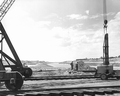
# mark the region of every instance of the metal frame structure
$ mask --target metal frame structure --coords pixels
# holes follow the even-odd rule
[[[14,48],[11,41],[10,41],[9,37],[6,32],[1,22],[1,21],[12,5],[15,1],[16,0],[4,0],[2,4],[0,6],[0,36],[1,34],[0,45],[1,45],[0,52],[1,56],[0,57],[0,82],[5,82],[6,87],[10,90],[13,91],[17,91],[15,90],[21,89],[21,88],[23,84],[23,74],[26,77],[30,77],[32,75],[32,71],[31,68],[27,67],[23,67],[23,66],[20,60],[18,55],[17,54],[17,53]],[[3,51],[3,40],[5,40],[14,58],[14,59],[12,58]],[[8,67],[12,69],[9,73],[6,69],[6,67]],[[8,65],[5,65],[3,61],[6,61]],[[12,66],[10,63],[11,61],[13,64]]]
[[[32,74],[32,70],[28,67],[23,67],[23,66],[14,48],[11,41],[10,40],[1,22],[0,23],[0,28],[1,34],[0,32],[1,36],[1,41],[0,39],[1,47],[0,53],[1,55],[1,61],[4,67],[9,67],[13,70],[11,71],[18,71],[23,75],[26,77],[30,77]],[[14,59],[12,58],[4,52],[3,51],[3,42],[4,38],[6,42],[11,51],[12,55],[13,55]],[[4,59],[7,63],[7,65],[4,65],[3,60]],[[14,63],[11,65],[10,62]]]
[[[18,71],[23,75],[26,77],[30,77],[32,75],[32,71],[31,68],[27,67],[23,67],[23,66],[15,49],[13,46],[13,45],[10,39],[9,40],[9,35],[8,37],[7,33],[4,28],[1,22],[0,22],[1,40],[0,39],[1,47],[0,52],[1,56],[1,60],[2,62],[4,57],[4,59],[7,63],[9,65],[4,65],[3,63],[4,67],[9,67],[14,71]],[[4,0],[0,7],[0,21],[1,21],[12,5],[15,1],[16,0]],[[3,42],[4,38],[6,42],[14,58],[15,59],[13,59],[4,52],[3,51]],[[10,63],[11,62],[15,65],[11,65]]]
[[[2,20],[5,15],[8,11],[15,1],[16,0],[4,0],[2,4],[0,6],[0,22]]]
[[[1,22],[1,21],[7,12],[14,2],[16,0],[4,0],[0,7],[0,28],[1,34],[0,32],[1,36],[1,41],[0,39],[1,46],[0,55],[1,53],[0,62],[0,82],[5,82],[5,85],[8,89],[12,91],[17,91],[15,90],[21,89],[21,88],[23,84],[23,77],[20,72],[16,71],[18,70],[15,71],[9,71],[11,72],[6,71],[5,67],[3,63],[3,58],[4,56],[5,60],[9,59],[11,61],[16,64],[20,66],[22,66],[22,64],[19,64],[5,53],[3,51],[3,39],[5,38],[6,41],[14,56],[17,61],[20,61],[18,55],[17,57],[17,53],[16,53],[14,48],[4,28]],[[11,70],[16,69],[14,68],[10,66],[10,68],[11,68],[13,69]]]

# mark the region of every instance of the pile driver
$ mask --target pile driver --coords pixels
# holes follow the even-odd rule
[[[103,64],[101,66],[97,66],[96,74],[94,75],[97,77],[99,77],[103,80],[107,80],[105,79],[116,77],[118,80],[120,77],[120,70],[115,70],[113,69],[113,65],[110,65],[109,58],[109,40],[108,35],[109,37],[107,30],[107,26],[108,22],[107,17],[107,13],[106,0],[103,0],[103,11],[104,25],[103,30],[104,28],[104,36],[103,51]]]
[[[120,70],[114,70],[114,66],[110,64],[109,59],[109,36],[107,30],[108,25],[106,24],[108,24],[107,15],[107,5],[106,7],[107,3],[106,5],[106,0],[103,0],[103,13],[104,25],[103,23],[104,27],[103,25],[104,34],[104,38],[103,42],[104,40],[103,45],[103,61],[102,65],[96,66],[98,67],[93,70],[80,70],[83,72],[88,72],[89,74],[89,72],[93,73],[91,72],[95,73],[94,76],[96,78],[101,78],[103,80],[107,80],[109,78],[115,78],[120,79]],[[73,66],[70,67],[73,69]],[[77,64],[80,62],[75,63]]]

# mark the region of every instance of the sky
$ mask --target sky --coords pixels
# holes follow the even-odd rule
[[[102,56],[103,56],[103,39],[104,35],[103,28],[103,0],[16,0],[1,22],[2,22],[7,33],[8,34],[11,41],[16,50],[18,55],[21,60],[32,60],[53,61],[60,61],[73,60],[83,58],[98,58]],[[109,45],[109,52],[110,56],[116,56],[120,55],[120,5],[120,0],[107,0],[107,15],[108,23]],[[10,51],[8,47],[5,42],[4,47],[4,51],[11,56],[11,55]],[[0,0],[1,4],[3,0]]]

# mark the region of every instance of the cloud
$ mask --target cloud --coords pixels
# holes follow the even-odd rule
[[[72,15],[67,15],[67,17],[71,19],[82,20],[88,19],[88,16],[87,15],[75,14],[70,14]]]
[[[62,20],[58,15],[54,13],[50,14],[42,20],[36,21],[32,18],[31,17],[27,11],[18,7],[12,9],[14,10],[12,11],[7,13],[7,14],[4,20],[3,18],[3,23],[8,34],[9,35],[12,42],[20,57],[20,59],[25,60],[39,60],[56,61],[71,60],[79,58],[90,57],[98,57],[102,56],[103,38],[103,29],[90,30],[86,29],[82,29],[84,23],[82,22],[75,22],[76,23],[70,25],[69,27],[65,28],[62,26],[55,26],[56,22],[50,29],[46,27],[51,25],[54,21],[55,22]],[[120,50],[120,39],[119,41],[120,33],[120,13],[119,13],[117,14],[116,14],[115,18],[108,22],[108,31],[110,35],[110,51],[112,55],[114,55],[119,54]],[[76,14],[67,15],[67,19],[73,19],[71,20],[67,20],[70,21],[76,21],[97,18],[102,15],[99,14],[97,15],[90,16],[89,11],[90,10],[86,10],[86,15]],[[69,23],[66,19],[67,24]],[[16,13],[16,14],[13,13],[17,12]],[[72,23],[74,23],[73,22],[69,22]],[[5,50],[7,50],[6,47]]]
[[[59,27],[54,27],[50,29],[46,28],[47,25],[48,27],[51,23],[51,21],[34,21],[32,18],[31,19],[27,13],[22,17],[17,16],[17,18],[11,19],[7,18],[4,22],[7,30],[9,30],[10,38],[12,38],[12,41],[19,55],[22,60],[41,60],[54,61],[71,60],[75,59],[79,57],[80,58],[88,57],[90,55],[88,54],[89,52],[93,53],[89,50],[93,50],[94,49],[96,44],[91,44],[95,41],[93,37],[92,36],[94,32],[90,33],[92,32],[89,30],[78,30],[78,28],[71,27],[67,28]],[[77,27],[82,26],[82,24],[78,24]],[[91,33],[92,34],[91,36],[87,35]],[[15,14],[14,16],[16,17]],[[20,47],[23,46],[22,48]],[[87,47],[90,46],[89,48]],[[11,23],[12,21],[12,25]],[[14,25],[14,29],[13,27]],[[98,45],[97,46],[98,48]],[[33,55],[30,55],[31,54]]]
[[[50,26],[51,22],[52,21],[40,21],[36,23],[41,27],[43,27]]]
[[[86,10],[85,12],[88,16],[89,14],[89,10]]]
[[[77,29],[81,29],[83,25],[82,23],[80,24],[75,24],[70,27],[70,28]]]
[[[113,19],[108,22],[108,26],[109,32],[112,37],[113,38],[114,38],[113,42],[114,40],[119,41],[120,41],[118,38],[119,38],[120,34],[120,12],[119,12],[115,15],[114,19]],[[117,39],[119,40],[116,40]]]
[[[119,12],[115,15],[114,20],[115,21],[120,19],[119,15],[120,17],[120,12]]]
[[[42,60],[53,61],[72,60],[78,58],[82,58],[90,56],[88,53],[91,52],[92,54],[91,50],[95,49],[95,45],[97,45],[97,47],[101,46],[98,44],[98,42],[95,44],[91,44],[95,42],[94,33],[89,30],[81,30],[83,29],[78,30],[78,28],[83,26],[83,24],[80,24],[80,23],[68,28],[64,28],[60,26],[55,26],[50,29],[49,29],[46,27],[51,25],[51,21],[49,20],[36,21],[29,16],[28,13],[20,9],[19,9],[15,15],[8,15],[4,21],[5,27],[7,30],[14,46],[18,53],[18,54],[22,60]],[[56,17],[54,13],[54,16],[49,17],[49,18]],[[22,12],[25,14],[21,15],[21,13]],[[93,35],[88,35],[91,33]],[[10,18],[14,18],[15,19],[10,19]],[[90,46],[89,48],[87,47]],[[12,25],[11,23],[12,21]]]
[[[90,16],[90,19],[95,19],[101,17],[103,17],[103,14],[98,14]],[[106,14],[108,15],[106,16],[112,16],[116,14],[114,12],[110,12]]]
[[[67,15],[67,16],[69,19],[76,19],[77,20],[95,19],[100,17],[103,17],[103,14],[95,14],[95,15],[89,15],[89,10],[87,10],[85,12],[87,15],[81,15],[81,14],[71,14],[71,15]],[[107,16],[110,16],[110,15],[112,16],[116,14],[114,12],[109,12],[109,13],[107,13]],[[89,15],[89,16],[88,15]]]
[[[89,18],[93,19],[97,18],[103,15],[100,14],[96,14],[98,15],[94,15]]]

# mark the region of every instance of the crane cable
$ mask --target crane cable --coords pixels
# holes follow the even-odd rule
[[[107,15],[107,7],[106,0],[103,0],[103,13],[104,25],[104,32],[107,33],[107,22],[108,24]]]

